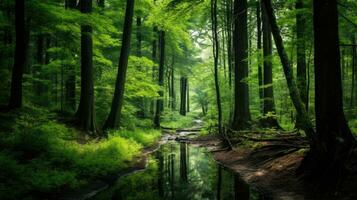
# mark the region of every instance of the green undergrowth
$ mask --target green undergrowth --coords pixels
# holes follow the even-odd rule
[[[197,113],[191,112],[187,113],[186,116],[184,116],[180,115],[176,110],[175,112],[169,111],[165,111],[164,115],[163,113],[163,118],[161,124],[162,127],[174,129],[184,128],[188,128],[192,126],[193,119],[197,116]]]
[[[44,110],[33,108],[25,108],[11,113],[0,114],[0,128],[1,132],[0,143],[0,195],[1,199],[22,199],[26,197],[32,197],[28,199],[37,199],[50,194],[59,193],[68,189],[74,189],[84,185],[94,180],[116,173],[121,169],[127,167],[134,156],[140,153],[140,149],[155,142],[160,137],[160,132],[156,130],[138,130],[128,131],[122,130],[114,132],[106,139],[96,140],[90,140],[83,144],[79,144],[77,140],[79,132],[60,123],[55,120],[55,116]]]

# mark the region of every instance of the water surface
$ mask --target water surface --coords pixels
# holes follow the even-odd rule
[[[187,144],[186,142],[169,142],[159,147],[161,148],[149,158],[147,170],[137,172],[119,179],[115,185],[109,189],[102,192],[92,199],[99,200],[105,199],[126,200],[158,200],[162,199],[173,200],[229,200],[240,199],[238,200],[258,199],[257,194],[250,189],[248,185],[241,180],[238,175],[233,173],[217,164],[206,150],[202,148]]]

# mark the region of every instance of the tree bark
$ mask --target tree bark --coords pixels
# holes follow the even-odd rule
[[[81,25],[81,88],[80,101],[76,115],[80,127],[85,131],[91,134],[96,134],[97,131],[95,115],[94,92],[94,84],[93,53],[93,48],[92,29],[91,25],[86,25]],[[80,0],[80,11],[85,14],[88,14],[92,12],[92,0]]]
[[[263,114],[265,115],[261,121],[262,125],[266,127],[271,127],[280,128],[276,117],[271,115],[271,114],[275,115],[276,113],[274,97],[273,86],[273,77],[272,70],[273,66],[272,59],[272,41],[271,30],[269,22],[264,4],[262,4],[262,18],[263,26],[262,24],[263,40],[263,54],[264,58],[263,81],[264,85],[263,88]]]
[[[164,70],[165,60],[165,31],[162,31],[161,29],[159,37],[160,57],[158,75],[158,83],[161,88],[159,92],[159,98],[156,102],[156,109],[154,119],[154,125],[157,129],[158,128],[160,127],[160,123],[161,113],[163,112],[164,106],[163,98],[164,96],[163,88],[164,84],[164,74],[165,68]]]
[[[316,179],[324,186],[335,186],[344,175],[345,165],[354,147],[355,141],[347,124],[343,110],[341,77],[340,58],[339,40],[338,31],[338,21],[337,0],[314,0],[313,5],[314,44],[314,49],[315,85],[315,101],[316,123],[316,133],[318,138],[303,161],[302,166],[307,177]],[[329,187],[323,187],[329,191]]]
[[[299,89],[302,101],[303,101],[305,105],[305,109],[307,110],[306,104],[307,106],[308,104],[307,91],[306,70],[306,54],[305,35],[305,17],[303,13],[302,12],[303,7],[304,9],[304,5],[303,0],[297,0],[295,6],[297,14],[296,15],[296,21],[297,53],[297,85]],[[303,120],[302,121],[302,116],[298,115],[296,117],[296,122],[295,127],[297,128],[301,128],[302,126],[301,124]]]
[[[261,12],[261,5],[259,0],[256,3],[256,8],[257,26],[257,41],[258,59],[257,57],[258,63],[258,79],[259,91],[260,107],[262,114],[263,112],[263,107],[264,103],[263,100],[264,96],[263,85],[263,75],[261,62],[262,44],[262,31]]]
[[[350,109],[352,109],[354,105],[355,93],[355,87],[356,71],[356,46],[354,45],[352,48],[352,68],[351,66],[352,70],[351,78],[352,80],[351,86],[350,103]],[[355,39],[354,35],[352,35],[352,44],[355,44]]]
[[[73,111],[75,111],[76,107],[76,66],[72,64],[69,64],[68,67],[67,72],[68,74],[67,79],[65,83],[66,93],[65,91],[66,106],[69,108]],[[77,0],[66,0],[66,9],[76,9],[77,7]]]
[[[118,69],[115,87],[114,97],[113,98],[110,112],[103,127],[104,130],[113,129],[118,128],[120,124],[120,120],[122,107],[124,102],[124,92],[126,79],[126,75],[128,63],[128,60],[130,52],[131,36],[132,28],[132,24],[134,12],[134,0],[127,0],[126,5],[123,33],[122,40],[121,52],[120,53]]]
[[[188,112],[190,112],[190,98],[189,83],[187,79],[187,88],[186,86],[187,94],[187,99],[186,103],[187,101],[187,107],[186,105],[187,111]]]
[[[238,0],[234,2],[234,29],[233,42],[235,66],[235,76],[234,80],[235,84],[235,100],[234,113],[232,125],[232,129],[235,130],[243,129],[248,126],[251,118],[250,114],[249,103],[249,92],[248,83],[245,81],[248,76],[248,65],[247,61],[248,55],[248,43],[247,20],[247,8],[248,10],[247,0]]]
[[[221,97],[219,83],[218,58],[219,60],[219,45],[218,30],[217,9],[217,0],[211,0],[211,16],[213,44],[213,48],[214,68],[214,77],[216,96],[217,109],[218,119],[218,131],[220,135],[223,133],[222,120],[222,114]]]
[[[180,105],[180,115],[181,115],[185,116],[186,114],[186,104],[187,106],[186,102],[187,98],[186,97],[187,91],[186,93],[187,87],[187,78],[183,77],[181,77],[180,82],[180,100],[181,98]]]
[[[304,120],[302,129],[304,130],[309,139],[312,144],[316,139],[314,133],[313,126],[311,120],[310,120],[306,111],[305,106],[301,98],[299,90],[298,90],[296,82],[293,75],[291,64],[284,47],[282,38],[281,36],[279,27],[278,27],[271,3],[271,0],[262,0],[266,9],[267,13],[267,17],[268,17],[277,50],[282,64],[290,95],[290,97],[296,110],[299,115],[303,116],[302,119]]]
[[[27,34],[28,30],[26,30],[25,17],[25,1],[21,0],[15,0],[15,20],[16,42],[14,59],[14,63],[12,71],[12,75],[10,95],[8,106],[9,109],[14,109],[22,107],[22,86],[23,74],[26,62],[26,58],[28,47],[28,41]]]

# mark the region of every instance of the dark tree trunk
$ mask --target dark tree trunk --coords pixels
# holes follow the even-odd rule
[[[263,100],[264,96],[263,89],[263,74],[261,62],[262,43],[262,31],[261,12],[261,5],[259,0],[256,3],[256,8],[257,26],[257,41],[258,59],[258,80],[259,90],[260,106],[262,114],[263,112],[263,104],[264,106]]]
[[[289,91],[290,93],[290,97],[296,110],[299,115],[303,116],[302,119],[304,120],[302,129],[303,129],[310,140],[311,143],[315,139],[313,127],[311,122],[306,111],[305,106],[301,98],[299,90],[298,90],[296,82],[293,76],[293,73],[290,61],[285,50],[279,27],[278,27],[271,3],[271,0],[262,0],[266,9],[267,13],[267,17],[268,17],[277,50],[282,64]]]
[[[171,102],[171,109],[174,110],[176,109],[176,100],[175,85],[175,77],[174,62],[175,64],[174,59],[175,61],[174,55],[172,58],[171,73],[171,96],[172,94],[171,99],[172,97]]]
[[[83,130],[92,134],[96,134],[97,130],[95,117],[94,96],[94,84],[93,53],[93,48],[92,29],[91,25],[81,25],[81,88],[80,101],[76,116],[80,126]],[[92,0],[80,0],[80,9],[82,13],[88,14],[92,12]]]
[[[216,96],[217,109],[218,119],[218,131],[220,135],[223,133],[222,122],[222,114],[221,97],[219,83],[218,58],[219,60],[219,42],[218,33],[217,4],[217,0],[211,0],[211,16],[213,44],[213,48],[214,68],[214,77]]]
[[[264,58],[263,81],[264,85],[263,94],[264,98],[263,103],[263,111],[264,117],[261,121],[263,126],[280,128],[276,117],[270,114],[276,114],[274,97],[273,88],[273,78],[272,69],[273,65],[272,60],[272,45],[271,30],[269,22],[264,4],[262,4],[262,18],[263,26],[262,24],[263,40],[263,54]]]
[[[187,79],[187,88],[186,86],[187,94],[187,106],[186,109],[187,107],[187,112],[190,112],[190,98],[189,83]]]
[[[297,47],[297,85],[299,89],[301,98],[305,105],[305,109],[307,110],[306,104],[307,106],[308,104],[307,94],[306,67],[306,54],[305,35],[305,17],[303,13],[302,12],[303,7],[304,9],[304,5],[303,0],[297,0],[295,7],[297,12],[296,17],[296,25]],[[301,124],[303,120],[300,118],[303,116],[297,115],[296,118],[296,122],[295,127],[297,128],[301,128],[302,126]]]
[[[126,79],[126,75],[128,63],[128,60],[130,52],[131,35],[132,29],[132,25],[134,10],[134,0],[127,0],[126,5],[125,17],[124,24],[122,40],[121,52],[120,53],[118,69],[115,87],[114,97],[113,98],[110,112],[106,121],[103,128],[105,130],[118,128],[120,123],[121,112],[124,101],[124,92]]]
[[[352,109],[354,104],[355,96],[355,90],[356,68],[356,46],[354,45],[352,48],[352,72],[351,77],[352,81],[350,99],[350,109]],[[352,35],[352,44],[355,44],[355,39],[354,35]]]
[[[12,71],[12,75],[10,95],[9,103],[8,105],[9,109],[14,109],[22,107],[22,84],[23,74],[26,62],[26,56],[28,48],[28,38],[27,34],[28,30],[26,30],[25,19],[25,1],[21,0],[15,0],[15,20],[16,38],[16,42],[14,59],[14,63]]]
[[[227,28],[227,51],[228,63],[228,67],[229,85],[231,89],[232,81],[232,73],[233,65],[232,46],[232,0],[227,0],[226,2]]]
[[[68,64],[67,74],[68,73],[67,79],[65,83],[65,92],[66,106],[72,111],[74,111],[76,108],[76,66],[72,64]],[[76,9],[77,7],[77,0],[66,0],[66,9]]]
[[[156,63],[157,61],[157,49],[158,45],[157,36],[158,31],[157,26],[154,26],[153,28],[153,32],[152,49],[152,61]],[[155,101],[154,99],[151,103],[150,107],[150,111],[153,116],[154,116],[155,108]],[[156,80],[156,69],[155,71],[156,66],[153,66],[152,71],[152,77],[154,83]]]
[[[235,67],[235,79],[234,77],[235,85],[235,102],[233,120],[232,125],[232,129],[236,130],[243,129],[248,126],[251,118],[250,114],[249,103],[249,91],[248,84],[245,79],[248,77],[248,65],[247,61],[248,55],[248,43],[247,20],[247,11],[248,7],[247,4],[247,0],[234,1],[234,19],[236,19],[234,22],[234,31],[233,40]]]
[[[142,55],[142,40],[141,25],[142,27],[141,23],[142,25],[141,17],[137,17],[136,22],[137,30],[136,34],[137,40],[137,47],[136,51],[137,49],[136,55],[139,57],[143,56]]]
[[[187,87],[187,78],[183,77],[181,77],[180,82],[180,115],[181,115],[185,116],[186,114],[186,104],[187,106],[186,102],[187,98],[186,97],[187,91],[186,93]]]
[[[302,166],[307,177],[312,177],[317,179],[321,185],[335,186],[344,176],[345,165],[351,153],[355,143],[355,140],[351,133],[346,121],[343,110],[340,61],[339,41],[338,30],[338,21],[337,0],[315,0],[313,4],[314,43],[315,73],[315,98],[316,128],[317,140],[311,148],[304,160]]]
[[[164,74],[165,68],[164,70],[165,60],[165,31],[160,31],[159,39],[160,55],[159,65],[158,76],[158,82],[159,86],[163,87],[164,85]],[[161,113],[163,112],[164,106],[163,107],[164,103],[163,101],[164,93],[161,87],[159,94],[159,98],[156,102],[156,109],[154,119],[154,126],[158,128],[159,126],[160,128],[160,123]]]

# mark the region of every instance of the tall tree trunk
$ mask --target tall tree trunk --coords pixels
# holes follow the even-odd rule
[[[247,0],[234,1],[234,31],[233,40],[235,67],[235,76],[234,80],[235,84],[235,100],[234,113],[232,125],[232,129],[237,130],[242,129],[249,126],[249,122],[251,118],[250,114],[249,103],[249,89],[248,84],[246,79],[248,76],[248,65],[247,61],[248,55],[248,43],[247,20],[247,11],[248,7],[247,4]]]
[[[190,112],[190,96],[189,83],[187,79],[187,88],[186,86],[187,94],[187,101],[186,102],[187,104],[186,109],[187,107],[187,112]]]
[[[76,107],[76,66],[73,64],[68,64],[67,67],[68,67],[67,72],[68,73],[67,78],[65,84],[65,93],[66,105],[71,111],[75,111]],[[66,0],[66,9],[76,9],[77,7],[77,0]]]
[[[171,92],[172,98],[171,96],[172,100],[171,105],[171,109],[174,110],[176,109],[176,100],[175,85],[175,72],[174,67],[175,61],[174,63],[175,58],[176,57],[172,56],[171,72]]]
[[[264,96],[263,89],[263,75],[261,62],[262,44],[262,31],[261,12],[261,5],[259,0],[256,3],[256,8],[257,26],[257,39],[258,61],[258,79],[259,91],[260,107],[262,114],[263,112],[263,104],[264,106],[263,100]]]
[[[306,54],[305,35],[305,18],[304,14],[302,10],[304,6],[303,0],[297,0],[295,6],[297,14],[296,15],[296,25],[297,47],[297,85],[299,89],[302,101],[303,101],[305,105],[305,109],[307,110],[306,104],[307,106],[308,104],[307,94],[306,73]],[[301,123],[304,121],[300,118],[303,116],[297,115],[296,118],[296,122],[295,127],[298,128],[302,127]]]
[[[159,40],[160,54],[159,68],[158,75],[158,83],[161,88],[159,92],[159,98],[156,102],[156,109],[154,119],[154,126],[158,128],[159,126],[160,128],[160,122],[161,114],[164,108],[164,104],[163,99],[164,95],[163,88],[162,88],[164,85],[164,74],[165,68],[164,70],[165,62],[165,31],[160,30]]]
[[[356,54],[355,37],[353,33],[352,38],[352,45],[353,43],[352,52],[352,72],[351,77],[352,81],[351,86],[350,107],[352,110],[353,106],[355,97],[355,90],[356,68]]]
[[[228,67],[229,85],[231,89],[232,81],[232,73],[233,65],[232,46],[232,0],[226,0],[226,5],[227,31],[227,51],[228,63]]]
[[[22,107],[22,84],[23,74],[26,62],[26,56],[28,48],[28,41],[27,34],[28,30],[26,30],[25,19],[25,1],[21,0],[15,0],[15,20],[16,38],[16,42],[14,59],[14,63],[12,71],[12,75],[10,95],[9,103],[8,105],[9,109],[14,109]]]
[[[220,136],[223,132],[222,117],[221,94],[220,95],[219,79],[218,63],[219,55],[219,46],[218,29],[217,8],[217,0],[211,0],[211,17],[212,27],[213,47],[214,68],[214,77],[216,96],[217,109],[218,117],[218,129]]]
[[[186,104],[187,106],[186,102],[187,98],[186,97],[187,91],[186,93],[187,87],[187,78],[183,77],[181,77],[180,82],[180,115],[181,115],[185,116],[186,114]]]
[[[263,81],[264,85],[263,94],[264,98],[263,103],[263,113],[265,116],[261,121],[263,124],[263,126],[280,128],[277,120],[275,116],[271,116],[271,114],[276,114],[275,103],[274,99],[273,86],[272,61],[272,45],[271,30],[269,22],[264,4],[262,4],[262,20],[263,24],[262,28],[263,36],[263,54],[264,58]]]
[[[143,56],[142,55],[142,35],[141,30],[142,22],[141,17],[138,16],[136,19],[137,33],[136,31],[137,47],[136,51],[137,49],[136,55],[139,57]]]
[[[308,115],[306,111],[305,106],[301,98],[299,90],[298,90],[296,82],[293,76],[293,73],[290,61],[285,50],[279,27],[278,27],[271,3],[271,0],[262,0],[266,9],[267,13],[267,17],[268,17],[277,50],[282,64],[290,95],[294,106],[298,114],[302,116],[303,121],[303,125],[302,129],[303,129],[310,140],[311,144],[315,139],[314,132],[312,123],[308,117]]]
[[[157,61],[157,52],[158,42],[157,40],[158,30],[157,26],[154,26],[153,28],[153,32],[152,49],[152,61],[156,63]],[[155,101],[154,99],[151,103],[150,107],[150,111],[153,116],[154,116],[155,108]],[[152,77],[154,83],[156,80],[156,66],[153,66],[152,71]],[[155,3],[155,0],[154,1]]]
[[[105,122],[103,129],[105,130],[118,128],[120,123],[121,112],[124,101],[124,92],[126,79],[126,75],[128,63],[128,60],[130,52],[131,35],[132,29],[132,25],[134,10],[134,0],[127,0],[126,5],[125,17],[124,24],[122,40],[121,52],[120,53],[118,69],[115,87],[114,97],[113,98],[110,112]]]
[[[91,25],[81,25],[81,90],[80,101],[76,116],[80,126],[83,130],[88,132],[92,134],[95,134],[97,130],[96,125],[95,115],[94,92],[94,84],[93,53],[93,48],[92,29]],[[92,11],[92,0],[80,0],[80,9],[82,13],[86,14],[90,14]]]
[[[318,140],[314,144],[305,158],[302,166],[305,167],[305,174],[318,179],[322,185],[327,185],[332,184],[334,187],[344,175],[345,165],[354,147],[355,141],[347,124],[343,111],[340,59],[338,27],[338,21],[337,0],[314,0],[313,5],[314,43],[315,73],[315,101],[316,123],[316,132]]]

